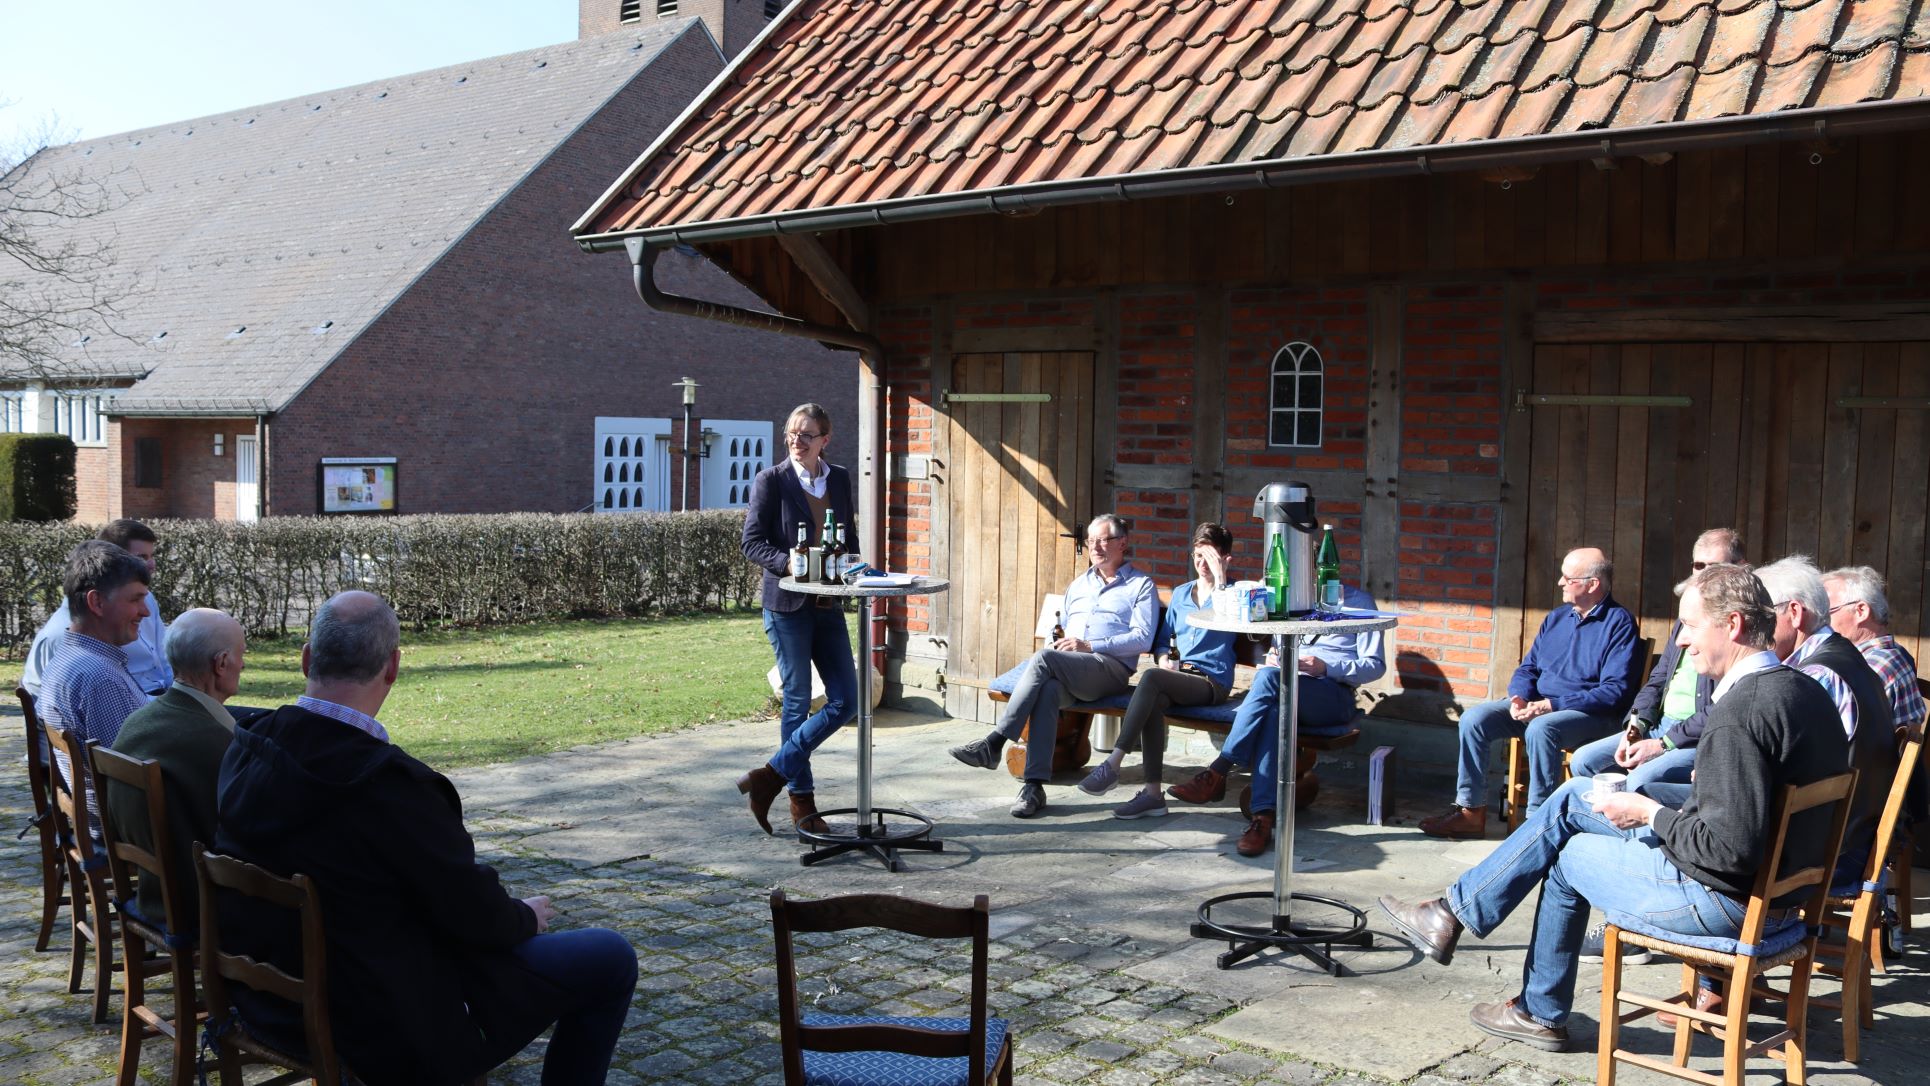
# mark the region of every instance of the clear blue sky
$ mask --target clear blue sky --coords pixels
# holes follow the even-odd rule
[[[10,147],[53,117],[66,138],[86,139],[212,114],[344,86],[575,39],[577,0],[312,0],[306,3],[263,3],[238,0],[0,0],[0,104],[0,148]]]

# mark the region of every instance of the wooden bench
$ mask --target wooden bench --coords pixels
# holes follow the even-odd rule
[[[1214,706],[1171,707],[1165,714],[1166,724],[1226,736],[1245,697],[1253,669],[1261,665],[1271,638],[1240,635],[1235,639],[1236,687],[1226,700]],[[1090,702],[1076,702],[1060,710],[1052,767],[1054,775],[1085,770],[1093,751],[1088,733],[1095,717],[1122,718],[1131,699],[1130,692]],[[1360,736],[1358,722],[1364,712],[1332,734],[1314,735],[1300,732],[1297,761],[1297,806],[1303,808],[1313,802],[1319,786],[1313,771],[1320,752],[1346,749],[1356,744]],[[990,681],[987,691],[989,699],[1000,704],[1008,702],[1027,660]],[[1004,759],[1008,770],[1016,779],[1023,776],[1025,749],[1020,743],[1007,746]],[[1170,605],[1170,588],[1160,588],[1161,610]],[[1029,739],[1029,722],[1021,740]],[[1144,666],[1152,657],[1141,658]]]

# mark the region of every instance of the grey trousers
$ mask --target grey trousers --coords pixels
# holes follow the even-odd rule
[[[1143,739],[1142,759],[1146,781],[1157,782],[1163,777],[1163,756],[1166,744],[1165,710],[1173,706],[1201,706],[1217,704],[1226,698],[1229,690],[1203,675],[1158,667],[1142,673],[1124,716],[1115,747],[1129,752]]]
[[[1030,721],[1024,780],[1035,782],[1046,782],[1050,777],[1060,709],[1072,703],[1120,694],[1128,691],[1132,670],[1116,659],[1106,655],[1045,649],[1031,656],[994,730],[1012,742],[1019,739]]]

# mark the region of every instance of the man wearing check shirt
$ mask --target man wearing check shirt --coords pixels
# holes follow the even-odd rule
[[[1009,813],[1016,818],[1034,818],[1046,809],[1044,785],[1051,775],[1059,711],[1064,705],[1127,693],[1141,654],[1151,649],[1158,611],[1158,591],[1151,579],[1128,562],[1130,526],[1124,518],[1110,512],[1095,517],[1087,527],[1086,540],[1090,568],[1071,583],[1065,592],[1063,618],[1066,636],[1031,656],[994,730],[984,738],[950,749],[952,756],[968,766],[993,769],[1005,743],[1027,735],[1024,783]]]

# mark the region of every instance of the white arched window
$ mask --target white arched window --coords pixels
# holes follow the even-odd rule
[[[1308,343],[1296,342],[1285,346],[1274,356],[1270,377],[1269,446],[1318,448],[1322,442],[1322,413],[1324,398],[1324,375],[1322,361],[1317,351]]]

